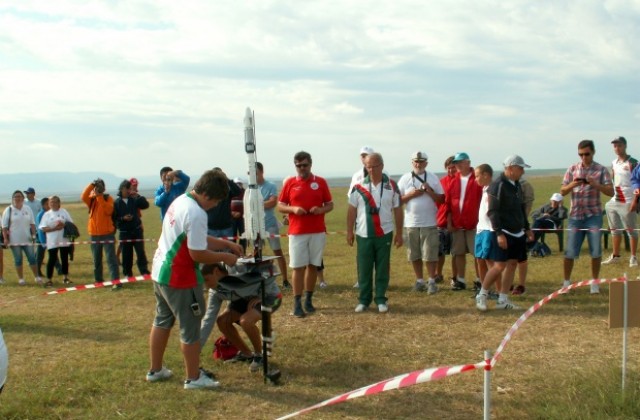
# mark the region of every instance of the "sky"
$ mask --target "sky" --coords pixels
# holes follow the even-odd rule
[[[0,174],[60,171],[104,171],[127,177],[157,174],[163,165],[183,169],[193,177],[217,165],[231,177],[246,175],[248,163],[244,148],[243,117],[248,106],[255,112],[258,161],[264,162],[267,177],[294,174],[293,155],[302,149],[312,154],[314,173],[325,177],[349,176],[360,167],[359,149],[366,144],[383,154],[387,173],[399,174],[411,171],[411,153],[423,150],[429,157],[428,170],[442,172],[444,159],[457,152],[468,152],[473,165],[488,163],[498,169],[506,155],[519,154],[535,169],[564,168],[577,161],[577,143],[584,138],[596,141],[596,160],[608,164],[614,157],[610,141],[621,134],[629,140],[629,153],[640,153],[640,82],[640,1],[611,0],[555,1],[497,0],[292,1],[286,0],[226,1],[196,0],[3,0],[0,7]]]

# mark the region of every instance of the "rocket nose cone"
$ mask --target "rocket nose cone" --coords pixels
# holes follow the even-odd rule
[[[251,109],[248,107],[247,106],[245,113],[245,118],[251,118],[252,114]]]

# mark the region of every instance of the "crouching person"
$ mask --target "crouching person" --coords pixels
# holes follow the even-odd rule
[[[218,290],[222,289],[221,294],[235,297],[227,306],[226,310],[218,316],[217,321],[218,327],[222,333],[239,351],[233,358],[226,361],[231,363],[240,362],[250,363],[250,372],[258,372],[263,366],[262,347],[263,343],[257,323],[262,320],[261,305],[261,294],[260,282],[256,282],[253,286],[242,286],[228,294],[224,289],[228,289],[228,284],[242,284],[242,280],[229,277],[227,269],[222,265],[212,265],[211,270],[211,276],[218,285]],[[274,278],[265,280],[265,305],[271,307],[271,313],[275,312],[281,304],[282,296]],[[234,324],[238,324],[247,336],[253,348],[253,352],[241,337],[238,330]],[[206,274],[209,270],[205,267],[202,272]],[[208,285],[210,283],[209,276],[206,276]],[[230,281],[225,282],[225,277]]]

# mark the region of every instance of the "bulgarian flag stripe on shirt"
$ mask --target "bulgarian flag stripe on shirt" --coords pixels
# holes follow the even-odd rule
[[[366,212],[367,230],[367,236],[370,237],[374,236],[378,237],[385,236],[381,225],[379,213],[373,214],[371,212],[371,208],[378,208],[373,197],[360,183],[355,186],[356,191],[361,195],[364,201],[365,205]],[[380,187],[382,188],[382,184]]]

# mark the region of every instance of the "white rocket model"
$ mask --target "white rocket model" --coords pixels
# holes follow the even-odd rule
[[[262,240],[268,236],[265,227],[264,204],[262,195],[258,188],[256,173],[256,153],[255,130],[254,116],[250,108],[247,108],[244,119],[244,124],[245,150],[248,156],[249,172],[249,181],[247,190],[245,191],[243,203],[244,207],[244,213],[245,237],[249,243],[253,244],[255,262],[262,261]]]

